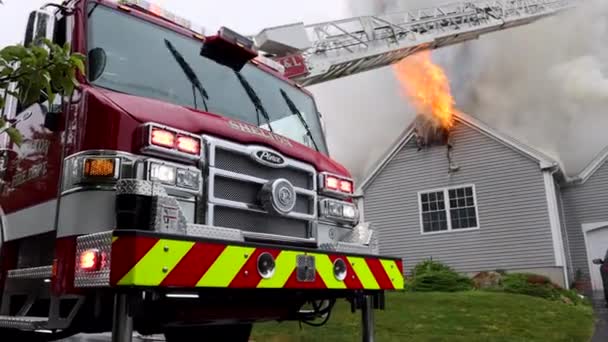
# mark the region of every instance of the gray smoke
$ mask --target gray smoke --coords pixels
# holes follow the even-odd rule
[[[605,109],[608,105],[608,46],[604,42],[608,32],[608,3],[604,0],[586,0],[576,9],[531,25],[488,35],[478,40],[434,52],[434,59],[447,70],[458,107],[500,131],[516,138],[560,160],[570,175],[578,172],[602,149],[608,144],[608,115]],[[312,87],[327,118],[330,148],[336,158],[346,165],[358,179],[362,178],[411,121],[415,115],[401,94],[391,67]],[[352,15],[376,14],[432,6],[436,1],[422,0],[386,0],[382,1],[350,0]]]

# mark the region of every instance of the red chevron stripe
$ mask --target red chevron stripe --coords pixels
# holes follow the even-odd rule
[[[148,252],[159,240],[158,238],[142,237],[121,237],[112,243],[111,254],[111,261],[110,284],[114,285],[128,273]]]
[[[391,281],[389,277],[381,263],[379,259],[371,258],[365,258],[366,262],[368,266],[373,274],[381,289],[394,289],[393,283]]]
[[[225,249],[226,245],[220,244],[196,243],[186,254],[173,269],[162,282],[160,286],[169,287],[195,287],[197,283],[204,275]]]
[[[347,267],[347,275],[344,281],[348,289],[363,289],[363,285],[354,271],[351,264],[348,261],[345,256],[331,255],[329,255],[330,259],[332,263],[336,261],[335,260],[339,258],[343,259]]]
[[[230,288],[256,288],[258,284],[262,279],[258,272],[257,267],[257,260],[260,255],[265,252],[269,253],[276,259],[279,254],[280,254],[280,250],[261,248],[257,248],[229,285]]]
[[[401,259],[395,260],[396,263],[398,268],[402,274],[404,272],[403,265],[403,260]]]

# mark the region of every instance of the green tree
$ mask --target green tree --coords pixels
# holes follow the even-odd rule
[[[62,46],[56,44],[47,39],[42,39],[29,46],[17,45],[6,46],[0,50],[0,94],[2,90],[18,98],[20,102],[26,107],[42,99],[53,103],[57,95],[71,96],[74,89],[78,84],[76,76],[77,71],[84,74],[85,70],[84,62],[85,58],[82,54],[72,53],[69,43]],[[20,145],[22,138],[20,132],[2,117],[0,117],[0,132],[6,132],[14,143]],[[0,95],[0,112],[5,104],[5,98]],[[9,91],[9,84],[15,83],[15,88]]]

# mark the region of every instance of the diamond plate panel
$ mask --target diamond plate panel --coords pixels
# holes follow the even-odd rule
[[[187,220],[181,209],[179,202],[174,197],[163,197],[159,196],[154,198],[152,206],[153,206],[152,214],[154,225],[154,230],[158,232],[176,234],[186,234]]]
[[[44,328],[48,322],[48,318],[44,317],[10,316],[0,316],[0,327],[5,328],[24,330],[35,330]]]
[[[187,235],[190,236],[194,236],[212,239],[222,240],[243,242],[244,240],[241,230],[236,229],[222,228],[203,225],[193,224],[189,224],[186,229]]]
[[[94,249],[98,251],[102,259],[102,264],[99,271],[88,271],[82,270],[79,266],[78,258],[76,264],[74,284],[75,288],[98,287],[106,287],[110,285],[111,248],[112,244],[112,231],[104,232],[77,237],[76,258],[83,252],[87,250]]]
[[[52,266],[42,266],[38,267],[34,267],[30,268],[18,269],[8,270],[7,277],[11,279],[39,279],[50,278],[52,274]]]
[[[298,282],[315,282],[316,269],[315,262],[315,257],[310,255],[296,255],[296,262],[297,263],[296,270],[296,274]]]
[[[168,195],[165,190],[163,186],[157,183],[145,180],[129,179],[122,179],[117,182],[117,194],[132,194],[150,196],[156,196],[167,197]]]

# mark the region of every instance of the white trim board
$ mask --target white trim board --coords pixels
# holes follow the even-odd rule
[[[552,237],[553,246],[555,258],[555,266],[563,267],[564,273],[564,280],[567,288],[569,288],[568,275],[568,269],[567,269],[565,252],[562,235],[561,223],[557,201],[557,195],[555,191],[555,181],[552,171],[543,171],[543,177],[544,181],[546,198],[547,202],[549,219]]]

